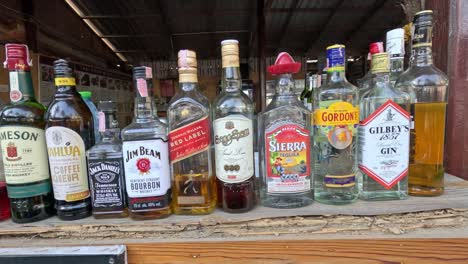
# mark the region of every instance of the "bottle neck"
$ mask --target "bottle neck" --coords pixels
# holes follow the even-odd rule
[[[31,74],[29,70],[23,71],[25,70],[13,70],[9,72],[9,79],[10,99],[13,104],[17,102],[30,100],[35,98]]]
[[[154,102],[152,84],[152,79],[135,79],[134,82],[134,87],[136,87],[135,107],[134,112],[134,117],[137,122],[145,122],[155,120],[157,111]]]
[[[180,91],[183,93],[190,93],[194,92],[198,90],[198,83],[194,82],[181,82],[179,83]]]
[[[327,83],[336,83],[345,82],[346,80],[346,76],[345,71],[328,71],[327,76]]]
[[[415,26],[412,41],[412,47],[411,66],[422,67],[429,66],[433,64],[432,57],[432,24],[420,24]]]
[[[75,95],[79,96],[81,99],[81,97],[77,91],[76,88],[75,78],[70,75],[56,75],[55,79],[55,83],[57,90],[56,89],[56,94]]]
[[[101,137],[101,141],[104,142],[109,142],[113,141],[118,138],[119,129],[116,117],[116,112],[114,111],[104,111],[99,113],[100,117],[99,118],[99,130]]]
[[[292,79],[292,74],[288,73],[289,74],[282,74],[278,76],[276,87],[276,94],[279,95],[289,95],[287,96],[294,95],[295,97],[295,85],[293,77]]]
[[[242,85],[242,81],[240,73],[240,68],[238,67],[225,67],[223,68],[222,79],[222,91],[226,93],[240,93]]]
[[[432,53],[432,47],[430,46],[425,46],[423,47],[417,47],[412,49],[411,64],[411,66],[421,67],[430,66],[433,64]]]

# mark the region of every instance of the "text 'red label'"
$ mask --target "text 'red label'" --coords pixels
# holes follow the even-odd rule
[[[304,128],[294,124],[281,124],[267,130],[265,135],[266,161],[265,159],[267,179],[268,184],[267,189],[268,193],[298,193],[310,191],[311,186],[310,179],[311,170],[310,169],[310,131]]]
[[[211,136],[210,133],[210,126],[209,121],[207,116],[202,119],[179,128],[174,130],[169,133],[170,157],[171,163],[173,163],[182,160],[206,150],[209,148]]]

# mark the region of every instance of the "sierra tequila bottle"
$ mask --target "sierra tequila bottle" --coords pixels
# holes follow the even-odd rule
[[[429,9],[416,14],[413,22],[414,28],[412,38],[412,55],[410,61],[410,66],[398,79],[395,85],[397,89],[409,93],[411,97],[411,113],[414,123],[411,134],[411,143],[409,175],[409,194],[420,196],[434,196],[441,195],[444,190],[444,146],[448,83],[447,76],[433,65],[432,56],[432,44],[433,12]]]
[[[270,66],[268,70],[272,75],[277,75],[276,92],[271,102],[259,119],[259,132],[261,171],[261,188],[260,193],[263,205],[268,207],[283,208],[294,208],[308,205],[313,202],[311,159],[311,113],[296,96],[292,74],[300,71],[301,63],[295,63],[292,57],[287,52],[282,52],[278,56],[274,65]]]
[[[167,111],[168,115],[169,134],[170,156],[172,172],[173,190],[173,201],[172,206],[175,214],[207,214],[213,211],[216,205],[216,184],[212,169],[211,137],[209,101],[198,89],[197,68],[196,53],[189,50],[181,50],[178,54],[178,60],[179,82],[180,89],[171,100]]]
[[[346,204],[354,202],[358,197],[358,189],[356,185],[357,159],[357,128],[359,120],[358,95],[358,89],[347,81],[345,74],[345,45],[334,45],[327,48],[328,70],[327,83],[318,90],[317,100],[314,107],[315,111],[314,113],[315,119],[313,137],[314,135],[314,166],[315,200],[328,204]]]
[[[374,77],[371,83],[369,92],[361,98],[360,106],[361,120],[359,130],[359,167],[363,174],[360,197],[365,200],[384,200],[405,199],[408,194],[408,183],[407,179],[409,160],[410,118],[409,112],[410,98],[408,94],[394,89],[390,81],[389,57],[388,53],[378,53],[373,55],[371,72]]]

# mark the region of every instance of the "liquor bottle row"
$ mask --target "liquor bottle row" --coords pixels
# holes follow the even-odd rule
[[[27,46],[15,44],[6,44],[6,65],[9,69],[11,104],[3,109],[0,119],[0,143],[3,156],[6,183],[13,221],[20,223],[40,220],[55,214],[63,220],[79,219],[93,214],[96,218],[125,217],[129,215],[134,219],[154,219],[176,214],[210,214],[216,206],[229,213],[241,213],[253,209],[257,203],[273,208],[295,208],[308,205],[314,200],[329,204],[349,204],[359,199],[370,200],[405,199],[408,193],[408,177],[410,194],[421,195],[439,195],[443,190],[442,150],[447,82],[445,76],[431,65],[431,45],[432,11],[423,11],[415,15],[411,67],[394,79],[395,65],[402,65],[402,54],[391,56],[381,50],[373,54],[370,80],[365,92],[349,83],[345,76],[345,46],[334,45],[327,48],[327,84],[313,89],[308,110],[295,94],[293,75],[302,67],[287,53],[280,53],[275,63],[268,68],[270,74],[277,76],[276,93],[265,111],[260,114],[256,125],[253,104],[241,89],[238,41],[226,40],[221,43],[222,63],[222,91],[211,105],[198,89],[196,53],[187,49],[178,52],[179,90],[168,105],[168,125],[159,121],[153,96],[152,69],[148,67],[134,67],[133,77],[136,94],[134,120],[120,132],[117,122],[115,102],[104,101],[99,104],[98,130],[102,138],[95,144],[93,115],[75,88],[75,81],[66,60],[54,61],[56,92],[47,110],[34,99]],[[260,168],[260,185],[256,187],[255,166]],[[254,144],[258,144],[259,163],[254,162]],[[439,133],[437,140],[430,136]]]

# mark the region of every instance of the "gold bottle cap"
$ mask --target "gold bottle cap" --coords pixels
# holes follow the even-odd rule
[[[194,51],[190,50],[180,50],[178,53],[178,67],[181,68],[188,68],[190,67],[197,68],[197,65],[196,54]]]
[[[383,53],[377,53],[372,55],[372,59],[371,66],[372,64],[371,72],[374,73],[388,73],[389,71],[389,54],[385,52],[381,52]]]
[[[222,62],[222,66],[223,68],[230,67],[239,67],[239,42],[236,40],[231,40],[233,39],[229,40],[225,40],[221,42]]]

